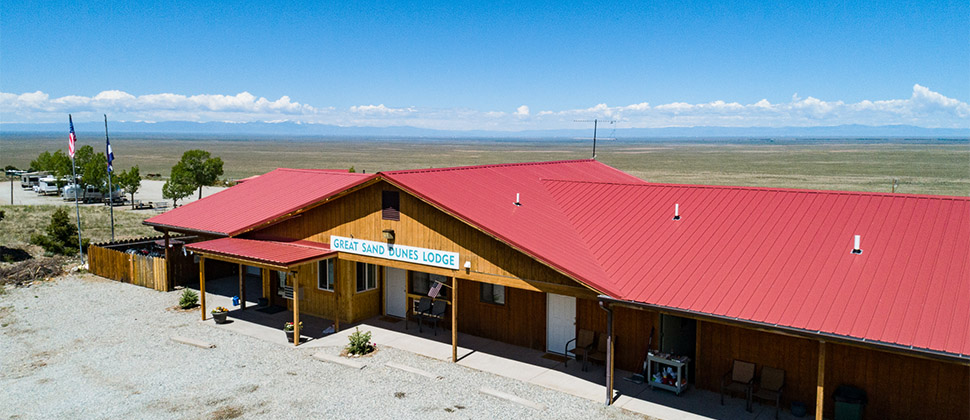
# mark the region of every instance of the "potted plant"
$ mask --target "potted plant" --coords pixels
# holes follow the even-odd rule
[[[286,335],[288,342],[294,342],[294,326],[293,322],[286,322],[283,329]],[[303,323],[301,320],[299,323],[299,328],[302,329],[303,327]]]
[[[223,324],[227,322],[227,316],[229,311],[226,307],[218,306],[211,311],[212,316],[216,324]]]

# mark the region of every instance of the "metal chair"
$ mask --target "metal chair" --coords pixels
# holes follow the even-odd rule
[[[758,383],[758,390],[752,394],[753,397],[763,400],[774,401],[776,405],[775,418],[777,419],[779,415],[780,405],[784,384],[785,370],[764,366],[761,372],[760,380]]]
[[[435,300],[433,303],[430,311],[422,313],[421,318],[426,318],[434,322],[433,327],[433,331],[436,336],[437,333],[438,321],[443,318],[447,308],[447,302],[443,300]],[[422,322],[419,318],[419,331],[421,331],[421,324]]]
[[[752,393],[755,370],[755,363],[734,360],[732,370],[728,372],[722,377],[720,393],[721,395],[721,405],[724,405],[724,395],[725,391],[734,392],[744,392],[746,401],[746,410],[752,413]]]
[[[580,329],[577,337],[568,341],[564,348],[564,354],[569,355],[571,352],[578,360],[581,356],[583,359],[583,371],[585,371],[589,352],[592,348],[594,344],[594,332],[586,329]],[[573,348],[569,350],[569,344],[576,342]],[[567,357],[564,366],[568,368],[568,357]]]
[[[431,310],[432,306],[432,299],[428,297],[421,297],[417,303],[417,308],[413,311],[418,315],[419,329],[419,333],[421,330],[421,319],[423,315]],[[408,326],[408,315],[405,318],[405,330]]]

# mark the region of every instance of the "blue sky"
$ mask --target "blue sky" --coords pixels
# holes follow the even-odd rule
[[[863,124],[908,124],[932,127],[970,127],[970,8],[967,1],[877,2],[481,2],[341,2],[241,2],[228,4],[201,2],[28,2],[5,0],[0,9],[0,122],[59,122],[67,112],[132,120],[294,121],[346,125],[409,125],[433,128],[501,129],[574,128],[575,117],[615,117],[628,126],[678,126],[701,125],[760,126]]]

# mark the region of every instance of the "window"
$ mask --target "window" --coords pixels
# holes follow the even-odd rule
[[[412,276],[411,275],[410,293],[423,296],[427,296],[430,289],[436,281],[443,283],[446,283],[448,277],[421,272],[411,272]],[[439,298],[448,298],[448,287],[442,287],[438,295]]]
[[[480,283],[480,298],[482,302],[503,305],[505,304],[505,287],[501,285],[496,285],[488,283]]]
[[[382,191],[382,220],[390,220],[399,221],[400,219],[399,192],[395,191]]]
[[[274,271],[278,279],[278,287],[277,291],[279,296],[284,296],[284,287],[286,287],[286,273],[281,271]]]
[[[335,273],[335,259],[334,258],[323,260],[318,263],[318,289],[329,291],[334,291]]]
[[[356,262],[356,276],[357,292],[362,292],[374,289],[377,287],[377,265]]]

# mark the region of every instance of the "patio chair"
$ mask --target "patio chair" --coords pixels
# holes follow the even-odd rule
[[[779,415],[781,397],[783,392],[785,372],[784,370],[767,366],[763,366],[757,391],[752,394],[753,397],[763,400],[774,401],[776,406],[775,417],[777,419]]]
[[[746,401],[746,410],[752,413],[752,393],[755,370],[755,364],[734,359],[733,368],[722,377],[720,393],[721,395],[721,405],[724,405],[724,397],[725,391],[734,392],[744,392]]]
[[[447,308],[447,302],[443,300],[435,300],[430,311],[422,313],[421,317],[433,322],[433,331],[436,336],[437,333],[438,321],[444,318],[445,313]],[[419,319],[419,332],[421,329],[421,322]]]
[[[584,364],[583,370],[585,370],[585,365],[588,358],[588,353],[591,351],[594,344],[594,332],[586,329],[580,329],[577,337],[568,341],[565,346],[564,352],[567,356],[571,353],[578,359],[582,357]],[[568,356],[563,366],[568,367]],[[572,349],[569,348],[570,344],[576,342]]]
[[[606,368],[606,360],[608,352],[608,335],[605,333],[600,333],[598,337],[596,344],[596,348],[589,352],[588,357],[590,361],[594,361],[602,363]],[[614,346],[615,344],[616,336],[614,336]]]
[[[417,307],[414,311],[418,317],[419,327],[419,331],[421,331],[421,319],[423,315],[431,310],[432,306],[432,299],[428,297],[421,297],[417,303]],[[408,314],[406,314],[405,321],[405,330],[408,326]]]

